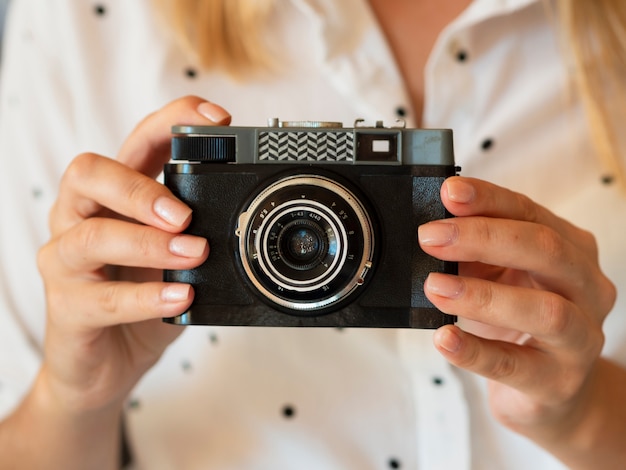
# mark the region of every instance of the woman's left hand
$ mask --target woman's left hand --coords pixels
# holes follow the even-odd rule
[[[453,364],[486,377],[489,381],[490,403],[494,415],[501,423],[549,448],[565,441],[584,419],[599,365],[604,339],[601,325],[616,300],[616,289],[599,268],[596,240],[589,232],[579,229],[518,193],[476,179],[453,177],[444,182],[441,192],[444,205],[456,217],[426,224],[419,229],[420,246],[429,254],[442,260],[459,261],[459,276],[431,273],[425,284],[426,295],[440,311],[460,316],[458,326],[447,325],[435,332],[434,341],[439,351]]]

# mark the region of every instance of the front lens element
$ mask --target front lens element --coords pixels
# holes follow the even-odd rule
[[[278,239],[278,252],[283,261],[293,269],[306,271],[318,265],[322,260],[326,254],[328,245],[325,234],[320,226],[315,222],[305,219],[297,219],[288,224],[279,234]]]

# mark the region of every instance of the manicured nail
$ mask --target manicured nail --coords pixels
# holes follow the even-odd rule
[[[446,186],[449,199],[454,202],[459,203],[469,203],[473,201],[476,195],[476,192],[474,186],[463,180],[459,179],[452,179],[446,181]]]
[[[153,210],[157,215],[169,224],[179,227],[183,225],[187,221],[191,214],[191,209],[186,206],[182,203],[174,199],[164,196],[158,198],[154,203]]]
[[[161,294],[161,299],[165,302],[172,303],[176,303],[185,301],[189,299],[191,291],[191,286],[187,284],[171,283],[162,289]]]
[[[188,258],[194,258],[201,257],[207,249],[207,243],[206,239],[187,235],[180,235],[173,238],[172,239],[169,244],[169,249],[172,254]]]
[[[424,288],[428,291],[438,296],[449,298],[458,298],[463,292],[463,284],[457,276],[439,273],[430,273],[425,283]]]
[[[462,344],[462,340],[460,336],[454,329],[450,328],[443,328],[438,330],[434,334],[434,342],[442,348],[449,352],[454,353],[458,352],[461,348]]]
[[[458,229],[456,224],[449,222],[438,221],[436,222],[431,222],[420,226],[418,230],[419,243],[424,246],[432,246],[434,247],[451,245],[458,237]]]
[[[231,116],[228,112],[221,107],[213,103],[209,102],[202,102],[197,108],[198,113],[217,124],[222,123],[229,120]]]

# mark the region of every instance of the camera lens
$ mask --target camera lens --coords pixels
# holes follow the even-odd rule
[[[322,261],[328,246],[324,232],[318,224],[306,219],[298,219],[288,224],[279,235],[278,240],[278,250],[281,257],[287,265],[296,270],[309,270],[317,265]]]
[[[372,264],[374,242],[372,223],[366,210],[354,194],[343,185],[325,176],[315,175],[295,175],[280,179],[261,191],[239,218],[239,226],[236,232],[239,237],[239,255],[246,275],[255,288],[269,301],[296,314],[328,309],[352,294],[355,289],[363,284],[365,276]]]
[[[346,244],[339,220],[324,207],[313,201],[288,201],[264,217],[257,231],[254,247],[259,268],[278,285],[287,290],[315,290],[321,282],[327,282],[338,273],[338,264],[345,253]]]

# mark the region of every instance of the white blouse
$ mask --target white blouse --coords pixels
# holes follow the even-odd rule
[[[365,0],[292,0],[284,2],[268,28],[273,51],[286,66],[277,77],[234,81],[219,72],[204,72],[179,51],[153,14],[148,0],[15,0],[6,30],[0,101],[0,196],[2,201],[0,231],[0,417],[10,412],[28,389],[40,365],[45,324],[45,301],[35,259],[37,250],[48,238],[47,219],[61,176],[70,160],[84,150],[114,156],[129,131],[147,114],[182,95],[197,94],[222,105],[233,114],[233,125],[264,125],[270,116],[288,120],[330,120],[352,125],[355,118],[392,123],[400,116],[410,125],[416,122],[395,62]],[[485,380],[449,366],[432,347],[432,331],[411,330],[188,327],[133,390],[124,413],[135,469],[184,469],[555,469],[563,466],[532,443],[497,424],[488,411]],[[424,127],[453,128],[456,157],[463,174],[480,177],[522,191],[560,215],[593,232],[599,240],[602,267],[623,294],[626,290],[625,198],[594,158],[585,119],[568,83],[567,65],[541,2],[529,0],[477,0],[440,34],[427,66]],[[626,305],[622,294],[606,324],[606,354],[626,367]]]

